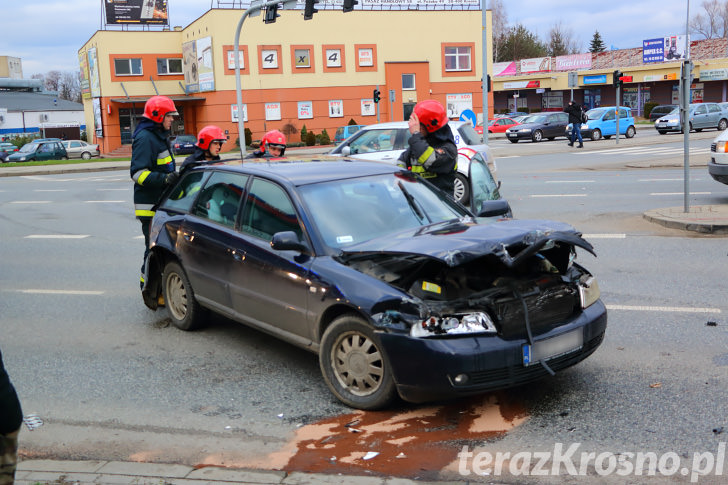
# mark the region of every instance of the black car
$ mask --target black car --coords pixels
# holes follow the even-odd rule
[[[654,107],[651,111],[649,117],[650,122],[654,122],[658,119],[670,113],[677,107],[680,105],[672,104],[668,104],[666,105],[659,105]]]
[[[155,310],[162,295],[173,324],[186,331],[205,324],[207,311],[214,311],[317,353],[323,377],[332,393],[345,404],[362,410],[386,407],[398,395],[411,402],[474,394],[532,381],[582,361],[602,343],[608,318],[594,277],[575,261],[577,246],[591,253],[594,248],[567,224],[545,221],[520,221],[507,218],[480,217],[417,175],[387,164],[347,159],[267,162],[229,162],[190,168],[160,204],[152,224],[144,301]],[[510,211],[483,160],[471,162],[471,204],[481,216],[507,215]]]
[[[515,144],[520,140],[531,140],[538,143],[544,139],[552,140],[559,136],[564,138],[566,128],[569,123],[567,114],[563,112],[544,112],[533,114],[522,120],[520,124],[507,129],[505,133],[508,140]]]
[[[174,138],[170,142],[172,149],[174,155],[191,154],[194,152],[195,145],[197,141],[195,135],[185,134],[183,135],[179,135]]]

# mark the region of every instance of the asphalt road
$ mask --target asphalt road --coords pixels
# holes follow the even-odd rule
[[[676,453],[682,463],[669,480],[689,480],[694,453],[715,452],[728,434],[726,407],[728,400],[728,306],[724,294],[726,267],[725,238],[684,233],[648,223],[640,217],[645,207],[682,204],[680,156],[662,154],[663,168],[627,168],[625,153],[597,154],[615,141],[588,142],[578,155],[562,141],[500,145],[491,143],[498,157],[498,175],[517,217],[559,219],[576,225],[596,247],[597,258],[579,252],[579,261],[596,274],[611,319],[603,346],[586,361],[552,378],[527,386],[470,399],[416,406],[403,404],[386,413],[354,413],[337,402],[326,390],[314,355],[219,317],[202,331],[186,333],[169,326],[163,313],[145,309],[137,285],[143,247],[138,221],[133,220],[130,183],[126,172],[0,178],[0,313],[2,321],[0,345],[27,414],[37,413],[47,424],[21,436],[21,454],[27,457],[175,462],[361,474],[382,473],[406,477],[463,479],[462,471],[474,470],[472,460],[459,471],[457,454],[465,444],[477,452],[551,452],[580,442],[578,453],[631,452]],[[691,178],[696,203],[728,203],[727,188],[709,179],[697,156]],[[525,477],[507,473],[498,482],[547,483],[579,482],[584,477]],[[692,134],[700,151],[716,134]],[[640,134],[624,146],[656,147]],[[382,453],[379,459],[361,460],[368,450]],[[649,162],[654,155],[634,156],[636,162]],[[624,477],[598,477],[623,484]]]

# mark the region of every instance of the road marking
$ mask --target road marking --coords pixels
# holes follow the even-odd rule
[[[142,236],[137,236],[132,239],[144,239],[144,238],[143,234]]]
[[[67,189],[35,189],[34,192],[63,192],[67,191]]]
[[[557,197],[585,197],[588,195],[586,194],[533,194],[529,196],[532,198],[538,198]]]
[[[626,238],[626,234],[583,234],[583,238],[588,239],[624,239]]]
[[[638,179],[639,182],[662,182],[671,181],[669,182],[676,181],[682,181],[685,179],[683,178],[666,178],[662,179]]]
[[[671,192],[669,193],[651,193],[648,195],[655,196],[667,196],[684,195],[684,192]],[[690,195],[711,195],[711,192],[690,192]]]
[[[519,158],[522,156],[518,155],[513,155],[509,156],[502,156],[496,157],[499,159],[517,158]]]
[[[706,313],[717,314],[721,313],[721,309],[713,308],[687,307],[671,307],[649,306],[614,305],[607,304],[606,306],[608,310],[617,310],[640,311],[654,311],[669,312],[692,313]]]
[[[127,201],[122,200],[96,200],[94,201],[84,201],[84,203],[123,203]]]
[[[552,181],[547,181],[544,183],[593,183],[596,181],[594,180],[556,180]]]
[[[64,290],[42,289],[20,289],[15,291],[26,294],[39,294],[62,295],[101,295],[105,293],[104,291],[78,290]]]
[[[81,239],[86,238],[91,236],[88,235],[77,235],[49,234],[43,235],[45,234],[37,234],[33,235],[30,235],[23,237],[29,239]]]
[[[9,203],[16,204],[41,204],[50,203],[50,201],[13,201]]]
[[[590,150],[585,153],[594,154],[613,154],[617,155],[622,154],[630,155],[639,154],[673,154],[684,153],[684,149],[680,147],[675,148],[667,147],[650,148],[646,147],[632,147],[630,148],[596,150]],[[709,148],[701,148],[697,149],[691,149],[690,154],[700,155],[710,153]],[[572,154],[581,154],[581,152],[572,152]]]
[[[117,188],[102,189],[100,188],[95,190],[100,191],[127,191],[131,190],[131,187],[127,188]]]

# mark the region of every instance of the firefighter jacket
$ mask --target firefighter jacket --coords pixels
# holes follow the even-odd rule
[[[8,434],[19,430],[22,422],[22,412],[20,403],[14,387],[10,380],[8,375],[4,367],[2,359],[2,354],[0,351],[0,418],[0,434]],[[0,453],[0,457],[4,456]]]
[[[442,190],[452,194],[457,167],[458,151],[450,128],[447,124],[438,130],[423,137],[422,132],[411,135],[408,141],[409,147],[400,155],[399,160],[405,164],[407,169],[422,176]]]
[[[131,177],[134,182],[134,194],[135,214],[136,218],[154,217],[154,208],[165,189],[165,177],[170,173],[175,171],[175,163],[167,138],[168,132],[161,129],[161,125],[147,119],[143,119],[136,128],[133,138],[130,172]]]
[[[194,152],[185,159],[180,167],[180,174],[190,167],[197,165],[201,162],[206,163],[206,151],[201,149],[197,146],[194,147]],[[218,161],[222,158],[218,155],[213,157],[212,161]]]

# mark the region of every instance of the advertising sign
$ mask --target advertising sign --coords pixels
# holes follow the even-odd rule
[[[708,69],[706,70],[700,70],[699,77],[700,81],[724,80],[728,79],[728,69]]]
[[[88,65],[90,81],[90,89],[92,98],[97,98],[101,96],[100,89],[100,82],[98,64],[96,47],[88,49]]]
[[[103,137],[103,129],[101,107],[100,98],[94,98],[92,102],[93,107],[94,121],[95,133],[97,137]]]
[[[90,84],[88,68],[88,59],[86,51],[78,54],[79,59],[80,73],[80,86],[83,99],[90,99],[91,97]]]
[[[358,51],[358,65],[361,67],[366,67],[373,66],[373,48],[360,48]]]
[[[460,94],[447,94],[446,99],[446,109],[448,118],[458,118],[463,111],[473,109],[472,93],[462,93]]]
[[[198,92],[199,90],[198,61],[196,47],[196,41],[190,41],[182,44],[182,57],[183,71],[185,82],[187,92]]]
[[[267,121],[274,120],[281,120],[281,103],[265,103],[265,118]]]
[[[689,37],[683,35],[678,36],[671,36],[659,38],[643,40],[643,64],[655,63],[659,62],[683,60],[687,58],[689,49]]]
[[[167,0],[105,0],[106,24],[160,24],[164,25],[168,24],[168,17]]]
[[[343,100],[329,100],[329,117],[343,117]]]
[[[592,53],[585,53],[583,54],[577,54],[562,56],[557,56],[555,59],[555,71],[566,71],[587,70],[592,68]]]
[[[540,81],[536,80],[531,81],[523,81],[503,82],[503,89],[524,89],[531,88],[535,89],[540,87]]]
[[[517,74],[517,68],[515,62],[501,62],[493,64],[493,73],[494,77],[501,76],[511,76]]]
[[[372,116],[376,115],[376,107],[373,99],[369,98],[370,99],[361,99],[361,116]]]
[[[304,101],[302,102],[298,102],[298,119],[313,119],[313,110],[312,101]]]
[[[231,107],[231,118],[232,122],[237,123],[239,122],[238,115],[238,108],[237,104],[232,104]],[[246,122],[248,121],[247,110],[247,104],[242,104],[243,112],[243,121]]]
[[[520,67],[521,73],[540,72],[544,72],[551,71],[551,57],[542,57],[540,58],[536,58],[524,59],[520,61]]]
[[[583,80],[582,84],[586,85],[599,84],[606,84],[607,82],[607,76],[608,75],[605,74],[601,75],[583,76]]]
[[[209,36],[197,40],[196,50],[197,54],[197,63],[199,83],[199,92],[215,90],[212,44],[212,40]]]

